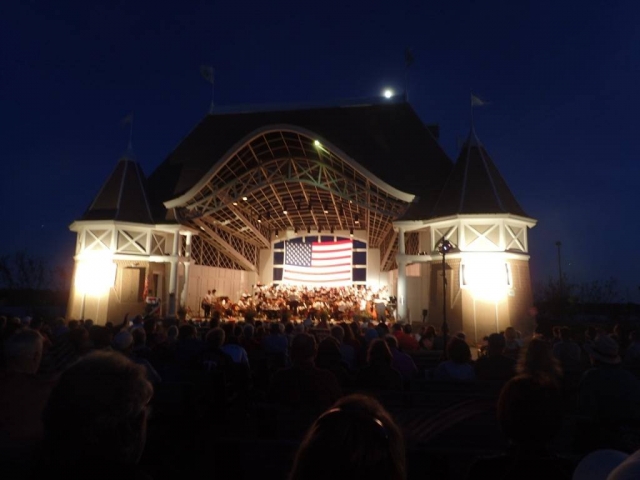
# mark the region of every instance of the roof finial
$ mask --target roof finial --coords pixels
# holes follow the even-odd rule
[[[201,65],[200,70],[202,75],[207,82],[211,84],[211,102],[209,112],[209,114],[213,114],[214,106],[214,68],[210,65]]]
[[[470,110],[471,128],[470,135],[476,136],[475,132],[474,113],[474,107],[481,107],[489,104],[488,103],[472,93],[470,95]]]

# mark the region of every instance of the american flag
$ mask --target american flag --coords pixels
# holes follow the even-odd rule
[[[351,240],[304,243],[285,242],[285,259],[283,273],[283,282],[293,284],[325,285],[338,286],[350,285],[352,281],[352,252],[353,248]]]

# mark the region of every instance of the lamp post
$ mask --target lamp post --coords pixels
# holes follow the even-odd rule
[[[448,240],[444,239],[441,243],[438,248],[439,253],[442,255],[442,266],[443,288],[443,321],[441,329],[443,334],[444,357],[445,359],[447,355],[446,351],[447,343],[447,337],[449,330],[447,321],[446,308],[447,285],[446,272],[446,254],[454,247]]]

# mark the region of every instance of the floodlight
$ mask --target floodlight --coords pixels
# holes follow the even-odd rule
[[[322,146],[321,142],[318,140],[314,140],[314,146],[318,148]]]
[[[383,91],[383,95],[386,99],[390,99],[394,94],[393,90],[388,88]]]

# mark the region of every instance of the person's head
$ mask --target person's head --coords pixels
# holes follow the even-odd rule
[[[270,325],[269,332],[270,330],[270,334],[275,335],[281,334],[280,333],[280,324],[276,322],[272,322]]]
[[[504,336],[498,333],[494,333],[489,336],[487,341],[488,345],[487,354],[490,356],[495,356],[500,355],[503,353],[506,343]]]
[[[108,348],[111,344],[112,340],[112,334],[106,327],[102,326],[98,326],[94,325],[88,329],[90,340],[92,344],[94,349],[99,350]]]
[[[183,341],[187,340],[194,339],[197,337],[197,331],[194,325],[186,324],[182,325],[179,329],[179,334],[178,339]]]
[[[253,324],[249,323],[248,323],[244,325],[243,330],[243,336],[245,341],[250,341],[253,337],[255,328]]]
[[[560,338],[565,342],[569,342],[571,339],[571,330],[567,327],[561,327],[559,331]]]
[[[403,438],[399,429],[382,405],[374,398],[362,395],[350,395],[339,400],[335,405],[316,420],[307,433],[296,454],[290,480],[350,479],[363,478],[371,480],[403,480],[406,476],[406,464]]]
[[[618,344],[610,335],[602,334],[597,336],[591,344],[585,344],[584,347],[588,354],[592,364],[597,365],[618,365],[621,361]]]
[[[319,367],[324,368],[334,365],[340,364],[341,360],[341,354],[338,340],[333,337],[325,337],[318,345],[316,359],[316,363]]]
[[[378,339],[371,340],[367,353],[367,363],[370,365],[391,365],[392,361],[392,355],[387,342],[383,339]]]
[[[551,345],[543,339],[535,338],[529,342],[525,351],[520,356],[517,369],[519,373],[529,374],[539,381],[544,379],[552,381],[557,381],[562,374],[562,370],[558,361],[553,354]]]
[[[133,347],[133,335],[129,332],[125,330],[119,332],[114,336],[112,344],[113,349],[122,353],[126,355],[130,353]]]
[[[215,327],[217,328],[210,329],[207,333],[205,338],[207,345],[214,349],[220,349],[224,343],[226,335],[223,329],[219,327]]]
[[[403,325],[402,329],[404,333],[409,335],[412,334],[412,327],[410,323],[407,323]]]
[[[5,364],[7,370],[15,373],[34,374],[37,372],[41,362],[43,346],[43,337],[36,331],[28,329],[23,329],[17,331],[6,340],[4,344]]]
[[[394,335],[388,334],[386,335],[385,335],[384,339],[387,344],[392,352],[398,349],[399,348],[399,344],[398,340]]]
[[[131,334],[133,339],[133,343],[134,347],[142,347],[146,345],[146,341],[147,335],[145,329],[141,328],[137,328],[132,330]]]
[[[177,339],[179,332],[178,327],[174,325],[173,325],[169,327],[167,331],[167,335],[168,339],[173,340]]]
[[[397,322],[393,324],[392,329],[392,331],[395,335],[395,333],[403,331],[403,328],[401,324]]]
[[[467,363],[471,360],[471,354],[470,349],[467,343],[462,339],[454,335],[450,340],[447,346],[447,350],[448,358],[454,362],[458,364],[462,364]]]
[[[505,338],[507,342],[514,341],[517,339],[517,333],[514,327],[510,326],[505,329],[504,334]]]
[[[111,461],[115,458],[124,463],[132,464],[138,461],[144,447],[146,431],[146,406],[153,395],[153,387],[146,379],[145,369],[118,353],[99,351],[83,357],[64,372],[52,392],[43,415],[46,441],[51,457],[56,461],[69,466],[79,462],[96,461]]]
[[[345,334],[344,330],[341,326],[337,325],[333,327],[332,327],[330,331],[331,332],[331,336],[336,339],[339,343],[343,343]]]
[[[315,357],[316,351],[316,343],[314,337],[306,333],[300,333],[293,338],[291,345],[291,351],[290,353],[292,364],[299,364],[312,363]]]
[[[559,388],[550,383],[540,383],[533,377],[529,375],[519,375],[508,382],[502,389],[497,406],[497,416],[502,429],[506,436],[517,445],[522,446],[541,447],[550,441],[562,427],[563,410],[562,399]]]
[[[436,335],[436,331],[434,326],[430,325],[429,324],[426,328],[424,336],[430,339],[433,339]]]

